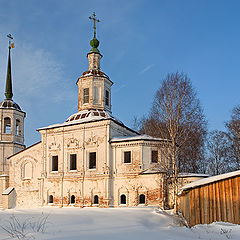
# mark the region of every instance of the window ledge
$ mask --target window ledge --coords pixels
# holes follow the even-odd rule
[[[77,172],[77,169],[75,170],[70,170],[68,171],[74,173]]]
[[[28,177],[30,178],[23,178],[23,180],[31,180],[33,178]]]
[[[50,173],[51,173],[55,174],[59,172],[57,171],[51,171]]]

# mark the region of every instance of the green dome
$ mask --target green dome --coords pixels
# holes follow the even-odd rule
[[[94,37],[90,42],[90,44],[92,48],[90,51],[91,52],[95,53],[99,53],[99,50],[97,48],[99,45],[99,41]]]

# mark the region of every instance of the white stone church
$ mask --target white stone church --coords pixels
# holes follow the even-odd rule
[[[126,126],[112,115],[111,108],[111,88],[113,83],[107,75],[99,69],[102,56],[98,50],[99,42],[96,37],[94,28],[94,37],[90,43],[92,48],[87,55],[89,62],[88,70],[83,72],[77,81],[78,91],[78,112],[72,115],[63,123],[49,126],[38,129],[42,140],[26,149],[24,143],[24,122],[25,114],[17,104],[13,102],[11,69],[10,46],[9,50],[8,71],[6,85],[5,99],[0,105],[0,175],[0,204],[4,208],[21,207],[28,208],[48,205],[59,206],[69,206],[82,207],[87,206],[110,207],[121,207],[142,205],[149,206],[164,206],[167,200],[167,191],[165,185],[164,171],[160,170],[159,166],[165,161],[163,154],[165,140],[140,134]]]

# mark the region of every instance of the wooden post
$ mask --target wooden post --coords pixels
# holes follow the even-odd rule
[[[201,209],[200,214],[201,212],[200,216],[201,214],[201,224],[204,224],[204,190],[202,186],[200,188],[200,211]]]
[[[196,212],[195,207],[195,198],[194,189],[191,189],[190,192],[190,225],[193,226],[196,224],[195,219],[195,210]]]
[[[213,185],[216,183],[211,183],[213,184],[209,184],[208,187],[209,191],[208,191],[209,207],[209,223],[212,223],[213,221],[214,210],[215,210],[213,206]]]
[[[212,195],[213,199],[213,220],[212,218],[213,222],[217,221],[217,210],[218,212],[217,205],[217,200],[216,187],[216,183],[214,183],[212,184],[213,188],[212,192],[213,196]]]
[[[233,179],[231,178],[227,180],[229,181],[228,182],[229,192],[226,193],[229,197],[229,221],[230,222],[234,223],[234,219],[233,206],[233,186],[232,181]]]
[[[220,186],[219,182],[217,182],[215,183],[216,189],[216,197],[217,201],[216,202],[217,208],[216,221],[221,221],[222,217],[222,210],[221,212],[222,205],[222,201],[220,197]]]
[[[204,221],[205,225],[207,223],[209,223],[209,211],[208,196],[208,186],[203,186],[204,194],[204,210],[203,208],[204,214]]]
[[[234,187],[235,191],[234,190],[235,194],[235,203],[236,205],[234,210],[235,216],[235,222],[236,224],[240,224],[240,213],[239,215],[240,211],[240,178],[238,175],[235,179],[235,189]]]
[[[201,215],[200,210],[200,194],[199,190],[201,189],[198,188],[196,188],[194,189],[195,193],[195,198],[196,208],[195,206],[196,214],[196,218],[195,220],[196,224],[200,224],[201,223],[200,220],[201,216],[200,213]]]

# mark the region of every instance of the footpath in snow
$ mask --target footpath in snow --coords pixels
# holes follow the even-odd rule
[[[16,209],[0,211],[0,240],[15,239],[10,236],[7,230],[11,232],[15,228],[21,227],[25,224],[23,228],[23,235],[26,237],[18,239],[35,239],[74,240],[124,240],[128,239],[135,240],[141,240],[145,239],[150,240],[154,239],[165,240],[182,240],[209,239],[213,240],[232,239],[240,240],[240,226],[228,223],[215,223],[208,225],[198,225],[190,229],[179,225],[178,219],[166,213],[154,208],[110,208],[106,209],[98,208],[65,208],[45,207],[36,209]]]

